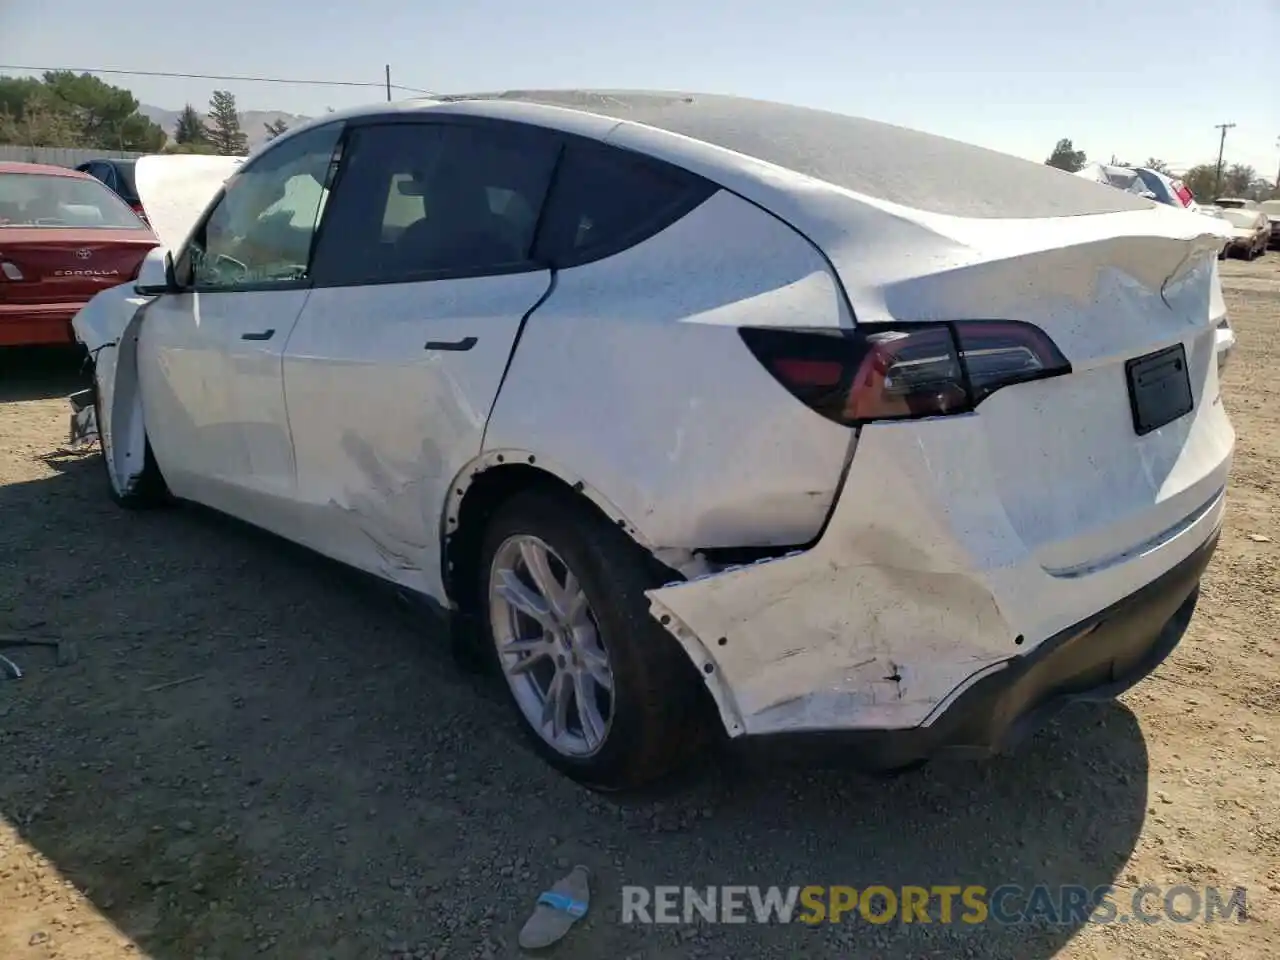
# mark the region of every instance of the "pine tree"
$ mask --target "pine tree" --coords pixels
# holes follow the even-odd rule
[[[244,155],[248,148],[247,137],[241,127],[234,95],[228,91],[216,90],[212,96],[209,110],[208,139],[219,154],[230,156]]]
[[[198,113],[191,104],[187,104],[181,112],[175,125],[174,139],[177,144],[191,145],[208,143],[208,132]]]
[[[272,122],[264,123],[268,140],[272,140],[279,136],[288,130],[288,124],[282,119],[278,119]]]

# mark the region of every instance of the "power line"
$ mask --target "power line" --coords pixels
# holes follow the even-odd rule
[[[59,67],[0,64],[0,70],[12,70],[32,73],[55,72],[70,72],[80,74],[98,74],[183,79],[196,79],[238,82],[262,82],[299,85],[366,88],[382,88],[386,86],[391,89],[431,96],[436,94],[432,91],[396,84],[387,84],[382,81],[347,81],[238,75],[219,75],[154,71],[72,67]]]

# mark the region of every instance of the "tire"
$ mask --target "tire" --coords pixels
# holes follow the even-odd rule
[[[477,615],[481,643],[503,683],[519,723],[539,754],[552,766],[591,789],[608,791],[635,788],[667,777],[707,743],[708,718],[701,695],[701,679],[677,642],[650,616],[644,591],[660,584],[664,578],[656,564],[623,533],[568,494],[532,490],[512,498],[495,513],[484,535],[478,572]],[[521,545],[540,551],[542,546],[558,590],[563,588],[568,571],[576,577],[586,604],[576,639],[556,646],[529,638],[548,636],[538,622],[524,614],[512,617],[513,605],[491,589],[516,575],[526,587],[533,584]],[[554,723],[537,724],[527,711],[541,715],[538,702],[555,683],[547,675],[570,675],[576,670],[584,685],[573,685],[573,709],[563,711],[563,733],[557,746]],[[595,718],[606,723],[593,749],[585,720],[577,705],[580,690],[596,705]],[[514,638],[539,644],[559,655],[499,653],[499,644]],[[600,654],[605,656],[612,695],[590,678],[602,673]],[[537,664],[514,677],[508,673],[510,663]]]
[[[148,439],[144,441],[144,463],[142,473],[132,488],[126,492],[119,491],[113,481],[108,465],[108,456],[105,442],[102,437],[98,381],[95,373],[93,384],[95,415],[98,426],[101,457],[108,494],[117,505],[125,509],[135,510],[150,509],[167,504],[170,499],[168,489],[154,456]]]

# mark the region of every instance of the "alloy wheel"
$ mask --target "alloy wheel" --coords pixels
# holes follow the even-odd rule
[[[499,662],[521,713],[545,742],[564,757],[587,758],[600,751],[608,735],[614,715],[614,686],[611,660],[600,636],[599,626],[577,576],[546,542],[530,534],[509,536],[497,549],[490,567],[488,596],[490,624]]]

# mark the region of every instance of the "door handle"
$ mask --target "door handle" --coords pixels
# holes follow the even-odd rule
[[[478,341],[475,336],[469,336],[456,341],[428,341],[425,345],[424,349],[428,350],[451,351],[456,351],[460,352],[470,350]]]
[[[265,341],[271,339],[275,332],[274,328],[258,332],[246,332],[241,335],[241,340],[252,341]]]

